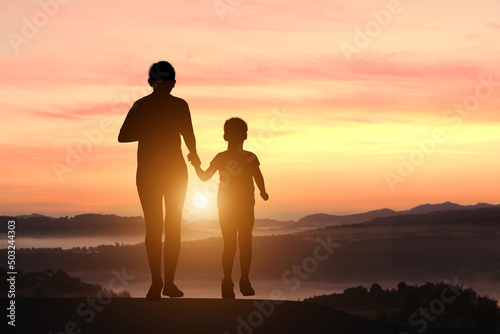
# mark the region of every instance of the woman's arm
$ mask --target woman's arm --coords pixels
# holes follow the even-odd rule
[[[185,144],[189,151],[188,160],[194,165],[198,165],[201,163],[197,154],[196,141],[192,124],[192,121],[188,104],[184,100],[186,110],[184,112],[184,120],[182,126],[181,133],[184,139]]]
[[[190,153],[188,155],[188,161],[192,163],[193,165],[197,165],[201,162],[197,154],[196,145],[196,140],[194,134],[194,132],[189,132],[191,133],[183,134],[184,141]]]
[[[139,140],[138,130],[139,128],[139,124],[137,103],[134,103],[131,109],[130,109],[122,126],[118,137],[118,141],[122,143],[127,142],[133,142]]]

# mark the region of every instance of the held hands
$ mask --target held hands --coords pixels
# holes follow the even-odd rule
[[[187,156],[189,162],[195,167],[199,167],[201,164],[201,162],[197,154],[195,153],[189,153]]]
[[[267,201],[269,199],[269,195],[265,192],[261,192],[260,195],[263,199],[265,201]]]

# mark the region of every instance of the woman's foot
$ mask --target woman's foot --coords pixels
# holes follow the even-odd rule
[[[244,279],[240,279],[239,284],[240,290],[244,297],[245,296],[251,296],[255,295],[255,292],[251,285],[251,284],[248,278]]]
[[[233,282],[229,279],[223,279],[221,286],[222,296],[223,299],[235,299],[235,295],[233,290],[234,286]]]
[[[163,282],[161,281],[153,281],[148,292],[146,296],[147,300],[152,301],[156,301],[161,299],[161,293],[160,295],[163,286]]]
[[[163,295],[168,296],[172,298],[183,297],[184,295],[184,293],[179,289],[178,289],[176,285],[172,283],[168,284],[164,284],[166,285],[163,287]]]

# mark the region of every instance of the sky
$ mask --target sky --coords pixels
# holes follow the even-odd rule
[[[36,213],[54,216],[70,216],[87,212],[126,215],[142,215],[135,185],[137,143],[117,143],[118,132],[133,102],[152,91],[146,82],[149,65],[166,59],[176,68],[177,84],[172,94],[189,102],[202,166],[207,167],[214,155],[227,147],[222,137],[222,125],[228,117],[239,116],[248,122],[249,132],[245,148],[258,155],[270,198],[266,203],[257,197],[256,218],[295,219],[314,213],[346,214],[384,208],[402,210],[426,203],[455,202],[461,204],[500,203],[500,183],[497,174],[500,158],[500,109],[500,3],[495,0],[476,2],[460,0],[323,1],[203,0],[184,1],[68,0],[0,2],[0,120],[3,128],[0,134],[0,214],[14,215]],[[191,220],[217,217],[215,196],[217,178],[203,184],[189,167],[189,182],[184,218]]]

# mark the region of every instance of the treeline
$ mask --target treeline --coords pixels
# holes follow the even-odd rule
[[[144,224],[144,218],[140,216],[126,217],[109,214],[105,215],[101,214],[84,214],[71,217],[66,216],[57,218],[48,217],[34,214],[29,216],[19,217],[0,216],[0,234],[7,234],[7,222],[10,220],[16,220],[16,235],[26,237],[49,237],[64,236],[71,237],[94,236],[121,235],[143,235],[145,231]],[[278,229],[291,229],[293,231],[301,230],[297,221],[278,221],[270,219],[256,219],[254,228],[259,229],[273,228]],[[217,220],[199,220],[197,221],[183,221],[183,232],[188,234],[193,232],[215,229],[219,233],[219,224]]]
[[[416,229],[420,229],[435,232],[441,229],[450,229],[466,225],[465,233],[472,228],[475,235],[487,237],[496,235],[500,227],[500,207],[491,206],[484,208],[471,208],[458,210],[438,211],[422,214],[407,214],[386,209],[360,214],[341,216],[318,214],[305,217],[297,221],[278,221],[270,219],[259,219],[255,221],[255,231],[264,231],[268,229],[282,233],[308,229],[312,233],[324,233],[325,228],[329,234],[355,229],[359,237],[369,237],[373,234],[399,229],[400,234],[404,234]],[[83,214],[72,217],[67,217],[54,218],[37,215],[14,218],[16,217],[0,216],[0,233],[7,234],[7,221],[16,219],[16,235],[28,237],[80,236],[129,235],[144,234],[144,217],[125,217],[109,214]],[[218,222],[214,220],[185,221],[183,224],[184,232],[188,233],[197,230],[214,229],[218,231]],[[321,230],[311,230],[322,226]]]
[[[95,247],[74,248],[69,250],[58,248],[44,248],[18,249],[16,253],[16,266],[24,270],[37,271],[47,268],[58,268],[68,271],[109,271],[113,269],[125,267],[129,271],[148,273],[149,272],[144,242],[134,245],[106,245]],[[289,266],[306,254],[312,253],[317,243],[288,235],[286,236],[264,237],[254,237],[254,277],[273,278],[281,279],[282,270],[283,266]],[[221,237],[202,240],[183,242],[177,272],[177,276],[212,278],[219,278],[221,271],[220,264],[223,245]],[[0,250],[0,256],[7,256],[7,249]]]
[[[11,289],[9,280],[2,280],[0,287],[0,293],[4,296],[8,296],[9,292],[15,291],[15,298],[22,298],[26,297],[33,298],[58,298],[62,297],[66,298],[81,298],[89,297],[94,298],[101,295],[106,296],[106,298],[131,298],[130,293],[126,291],[115,291],[103,287],[97,284],[90,284],[82,281],[77,277],[70,277],[65,271],[61,270],[54,271],[50,269],[36,272],[28,272],[18,271],[15,277],[15,289]],[[5,269],[0,268],[0,277],[10,277]]]
[[[452,224],[463,224],[498,225],[500,224],[500,207],[496,206],[494,207],[490,207],[474,209],[450,210],[448,211],[438,211],[421,214],[407,214],[388,217],[379,217],[375,218],[366,224],[377,226],[380,225],[390,225],[394,226],[413,225],[418,224],[432,226],[440,226]]]
[[[458,277],[462,281],[473,281],[486,275],[495,284],[500,283],[500,272],[496,266],[500,261],[500,237],[482,238],[474,238],[459,236],[437,236],[419,235],[408,237],[363,239],[359,240],[336,239],[334,234],[323,235],[312,238],[295,235],[286,235],[254,237],[252,268],[252,278],[283,280],[283,275],[294,266],[304,267],[313,265],[314,269],[307,279],[330,282],[367,282],[376,280],[424,282],[430,280]],[[144,243],[133,245],[123,245],[76,248],[70,250],[56,249],[18,249],[16,255],[16,265],[23,270],[38,271],[47,268],[58,268],[68,271],[107,271],[125,266],[128,270],[147,273],[148,268]],[[222,241],[221,237],[182,243],[177,275],[187,277],[219,278],[220,274],[220,263],[222,251]],[[310,262],[319,246],[318,237],[325,243],[332,242],[340,245],[329,254],[324,250],[320,250],[321,259],[314,263]],[[7,250],[0,250],[0,258],[7,258]]]
[[[314,239],[319,236],[328,235],[335,235],[337,239],[354,240],[387,239],[396,240],[400,238],[421,237],[423,241],[426,237],[447,240],[457,240],[468,239],[467,243],[476,240],[482,240],[488,242],[492,240],[498,240],[500,236],[500,208],[473,209],[448,211],[441,211],[424,214],[401,215],[392,217],[376,218],[365,223],[339,226],[331,226],[324,228],[307,230],[299,233],[300,236]]]
[[[21,236],[35,236],[40,237],[64,235],[75,235],[79,236],[88,235],[132,234],[144,233],[144,222],[143,217],[125,217],[109,214],[105,215],[99,214],[84,214],[71,217],[64,217],[54,218],[43,216],[29,216],[24,218],[20,218],[1,216],[0,221],[6,222],[10,220],[16,220],[16,235]],[[7,233],[7,224],[0,224],[0,233]]]
[[[400,282],[397,289],[384,290],[376,283],[371,286],[370,290],[362,286],[347,289],[341,294],[335,294],[316,296],[303,301],[319,303],[342,311],[354,313],[362,313],[379,321],[390,323],[414,326],[419,328],[419,333],[429,327],[447,327],[500,329],[500,311],[497,301],[484,296],[480,296],[470,288],[446,283],[427,283],[421,286],[408,286],[405,282]],[[366,311],[371,309],[376,311],[371,313]]]

